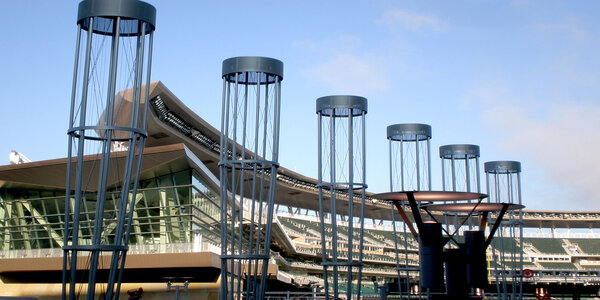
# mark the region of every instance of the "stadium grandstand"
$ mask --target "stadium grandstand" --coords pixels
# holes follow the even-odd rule
[[[179,295],[193,299],[217,299],[219,292],[220,259],[219,154],[219,132],[190,109],[159,81],[150,85],[150,113],[148,119],[148,135],[140,177],[140,187],[136,196],[130,245],[124,272],[121,297],[127,297],[127,291],[143,288],[143,298],[173,298],[173,286],[186,286]],[[58,298],[61,294],[62,249],[65,201],[65,187],[66,159],[45,160],[0,166],[0,296],[21,297]],[[537,299],[541,290],[555,298],[565,297],[569,299],[592,298],[598,296],[600,285],[600,212],[525,211],[523,215],[523,270],[513,270],[519,278],[523,278],[523,299]],[[271,252],[268,269],[267,295],[271,299],[285,299],[291,295],[298,299],[317,299],[322,291],[323,283],[321,232],[319,225],[317,180],[281,166],[277,175],[276,214],[273,220]],[[415,271],[419,268],[418,242],[410,235],[394,236],[388,203],[374,199],[370,193],[366,200],[362,280],[361,288],[365,299],[378,299],[381,290],[392,300],[397,282],[395,237],[402,246],[399,267]],[[90,238],[95,204],[94,193],[89,193],[84,202],[80,235]],[[122,182],[111,182],[105,217],[107,224],[115,217],[117,197]],[[496,282],[494,253],[490,249],[487,255],[490,289],[483,292],[487,299],[496,299],[492,288]],[[338,255],[347,251],[347,217],[341,216],[338,223]],[[519,245],[499,232],[494,243],[504,245],[492,249],[513,249]],[[130,93],[123,91],[117,95],[118,106],[126,107],[131,104]],[[400,279],[418,287],[418,272],[411,272],[408,278]],[[99,158],[90,154],[85,160],[84,168],[90,168]],[[101,278],[108,267],[105,260],[100,267]],[[339,211],[344,211],[344,201],[338,201]],[[244,219],[249,219],[251,211],[244,211]],[[123,159],[117,150],[114,155],[116,160]],[[87,189],[94,191],[94,178]],[[333,229],[325,227],[326,234]]]

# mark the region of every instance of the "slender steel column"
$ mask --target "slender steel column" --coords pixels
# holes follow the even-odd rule
[[[345,299],[361,299],[360,291],[362,272],[362,256],[364,229],[364,204],[366,195],[365,132],[365,118],[367,111],[367,99],[356,96],[327,96],[316,99],[316,112],[318,116],[318,168],[319,210],[322,250],[322,261],[325,290],[327,299],[332,293],[334,299],[338,299],[341,292],[345,291]],[[347,224],[338,224],[338,217],[348,215]],[[347,238],[339,232],[345,230],[347,226]],[[329,202],[329,211],[325,212],[327,199]],[[345,273],[345,278],[338,274]],[[330,248],[326,245],[330,241]]]
[[[78,20],[78,29],[68,135],[68,160],[65,208],[65,218],[62,298],[76,299],[76,271],[89,269],[87,279],[87,299],[95,299],[98,269],[102,268],[100,258],[102,252],[111,252],[105,299],[118,298],[125,258],[128,247],[134,203],[146,134],[146,119],[150,74],[152,37],[155,28],[156,10],[152,5],[136,0],[86,0],[79,3]],[[80,216],[86,214],[89,201],[96,203],[91,234],[80,235],[82,225]],[[82,252],[89,253],[89,261],[83,265],[78,265],[78,257]],[[85,165],[87,158],[99,158],[99,165]],[[110,232],[105,225],[109,223],[115,223],[114,232]],[[114,211],[116,216],[106,214],[107,204]],[[119,194],[117,201],[108,201],[114,194]],[[85,47],[81,47],[81,39],[86,39]],[[146,91],[141,91],[145,83]]]
[[[281,85],[283,74],[283,63],[275,59],[263,57],[234,57],[224,61],[222,70],[223,90],[221,125],[220,171],[221,197],[221,299],[263,299],[268,278],[268,263],[270,256],[270,246],[278,163]]]
[[[522,209],[512,211],[508,211],[498,228],[498,237],[492,240],[491,244],[491,249],[495,261],[494,268],[494,276],[496,283],[497,293],[506,299],[522,299],[522,293],[523,247],[522,240],[523,232]],[[520,162],[514,161],[492,161],[484,163],[484,169],[486,174],[487,192],[489,195],[489,202],[494,203],[501,203],[522,204],[521,195],[521,185],[520,180],[521,166]]]

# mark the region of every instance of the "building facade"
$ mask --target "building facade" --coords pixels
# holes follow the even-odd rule
[[[150,112],[148,120],[148,134],[133,217],[130,243],[120,297],[128,297],[127,292],[143,288],[142,298],[173,298],[176,289],[180,289],[179,296],[197,299],[217,299],[219,291],[220,259],[220,208],[218,171],[219,151],[219,132],[190,110],[159,81],[150,86]],[[67,159],[52,160],[0,166],[0,296],[40,297],[49,299],[61,297],[61,290],[64,217],[66,201],[72,206],[74,199],[65,199]],[[267,291],[273,293],[290,291],[307,295],[318,292],[323,285],[320,262],[322,247],[318,224],[318,192],[316,180],[281,167],[277,176],[276,215],[273,220],[273,236],[268,271]],[[533,271],[532,277],[525,278],[525,294],[532,296],[537,286],[561,292],[557,283],[572,290],[577,289],[590,295],[597,293],[600,273],[600,238],[593,233],[600,225],[600,213],[578,213],[524,212],[524,227],[533,228],[589,228],[591,233],[587,238],[549,237],[524,238],[525,268]],[[374,281],[380,286],[397,281],[393,232],[389,217],[389,206],[367,196],[365,216],[370,221],[365,225],[362,291],[365,297],[376,294]],[[82,204],[80,236],[90,239],[96,202],[95,178],[88,178],[86,188],[89,192]],[[116,217],[122,182],[109,182],[110,190],[106,197],[105,226],[110,227]],[[407,246],[409,257],[403,261],[405,267],[418,267],[418,244],[413,238],[400,243]],[[337,249],[342,260],[346,248],[347,218],[339,221]],[[100,158],[91,153],[84,159],[84,168],[93,168]],[[124,156],[116,146],[112,157],[116,165],[123,165]],[[108,258],[100,262],[100,282],[107,275]],[[119,93],[118,105],[129,106],[128,93]],[[339,211],[344,211],[344,196],[340,194]],[[102,238],[109,244],[114,237],[109,232]],[[85,270],[80,270],[82,281],[86,279]],[[489,252],[490,271],[494,256]],[[419,278],[408,278],[416,286]],[[329,242],[324,248],[329,252],[332,246]],[[244,218],[250,218],[249,211],[244,211]],[[101,285],[96,290],[99,295],[103,293]],[[512,241],[504,241],[509,248]],[[81,284],[81,295],[86,292]],[[79,264],[85,265],[85,256]]]

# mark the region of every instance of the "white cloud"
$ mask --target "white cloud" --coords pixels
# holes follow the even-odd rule
[[[546,179],[553,183],[569,186],[579,191],[579,195],[595,201],[595,207],[600,207],[597,197],[597,192],[600,181],[600,161],[597,156],[600,145],[600,118],[600,107],[592,105],[567,105],[550,104],[546,109],[545,116],[541,118],[536,117],[540,112],[535,113],[516,106],[495,106],[485,113],[485,118],[494,129],[507,131],[500,146],[508,149],[524,151],[530,157],[532,161],[546,170]]]
[[[419,14],[402,10],[392,10],[384,13],[380,18],[376,20],[376,23],[386,25],[392,29],[396,28],[397,26],[401,26],[406,29],[413,31],[431,30],[439,32],[448,30],[448,25],[437,18],[438,17]]]
[[[563,39],[569,39],[574,41],[585,42],[590,40],[592,36],[579,20],[571,18],[567,19],[550,23],[539,23],[534,25],[534,29],[535,29],[542,35],[546,35],[549,37]]]
[[[375,49],[371,47],[366,47],[361,39],[352,35],[342,35],[337,37],[318,41],[305,40],[293,43],[292,47],[304,52],[304,55],[311,58],[304,67],[303,74],[308,81],[325,87],[331,93],[365,95],[372,91],[386,91],[389,87],[389,83],[386,64],[384,62],[385,58]],[[379,53],[378,55],[372,53]]]
[[[514,94],[503,80],[496,80],[474,90],[467,100],[472,106],[479,99],[479,108],[484,125],[493,131],[493,142],[499,152],[515,154],[519,157],[509,159],[526,160],[535,170],[523,169],[523,172],[541,178],[530,178],[532,182],[536,182],[548,187],[549,191],[544,191],[544,196],[531,193],[529,201],[536,201],[534,207],[558,210],[558,209],[581,210],[600,209],[600,197],[598,197],[598,187],[600,183],[600,159],[598,155],[600,147],[600,105],[596,103],[567,101],[541,103],[531,99],[525,99]]]
[[[320,65],[310,68],[306,71],[306,75],[312,80],[328,86],[334,93],[345,94],[354,94],[363,95],[371,91],[383,91],[388,89],[389,83],[385,73],[383,65],[377,59],[361,57],[349,54],[339,54]]]
[[[531,0],[514,0],[510,1],[510,4],[513,8],[520,9],[532,6],[535,2]]]
[[[301,50],[314,53],[322,53],[324,52],[333,54],[342,52],[346,53],[355,50],[363,44],[362,40],[354,35],[345,34],[334,38],[328,39],[324,39],[317,42],[310,40],[295,41],[292,45],[293,48],[301,49]]]

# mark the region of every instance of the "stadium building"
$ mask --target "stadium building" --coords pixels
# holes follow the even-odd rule
[[[160,82],[153,82],[150,88],[150,111],[147,127],[148,132],[135,207],[129,250],[122,282],[121,297],[129,297],[142,288],[142,298],[167,299],[175,296],[193,299],[217,299],[219,292],[220,258],[219,149],[219,132],[190,109]],[[67,158],[42,161],[17,163],[0,167],[0,296],[20,297],[59,298],[61,294],[62,256]],[[536,294],[550,293],[553,297],[561,295],[575,299],[598,296],[600,280],[600,236],[596,233],[600,225],[600,212],[571,212],[523,211],[522,225],[526,228],[522,244],[507,238],[496,238],[505,247],[493,249],[513,249],[522,245],[524,274],[511,274],[523,279],[523,294],[525,299],[536,299]],[[277,176],[276,215],[273,219],[271,253],[268,269],[267,295],[285,298],[290,295],[304,295],[305,299],[312,299],[319,294],[323,286],[321,259],[321,235],[319,225],[317,180],[280,167]],[[389,204],[366,197],[364,245],[362,290],[365,297],[378,297],[377,287],[386,287],[392,296],[397,278],[394,233],[391,225]],[[95,206],[95,178],[91,178],[87,187],[89,192],[82,206],[80,238],[91,238]],[[106,197],[105,223],[110,226],[122,182],[108,182],[110,190]],[[406,259],[401,260],[401,267],[417,268],[419,264],[417,241],[406,235]],[[338,254],[345,248],[344,233],[348,218],[341,217],[338,223]],[[130,92],[124,91],[117,95],[117,106],[127,109],[131,106]],[[490,287],[494,286],[497,276],[493,273],[494,254],[491,249],[488,253]],[[84,169],[93,168],[100,158],[90,154],[84,161]],[[100,260],[100,282],[107,276],[108,258]],[[115,146],[113,156],[117,165],[125,158]],[[408,285],[418,286],[418,278],[409,276]],[[244,211],[244,219],[250,218],[251,211]],[[80,265],[85,265],[86,257],[80,257]],[[100,286],[95,292],[100,295],[104,292]],[[338,204],[342,211],[345,204],[341,200]],[[109,234],[103,239],[115,238]]]

